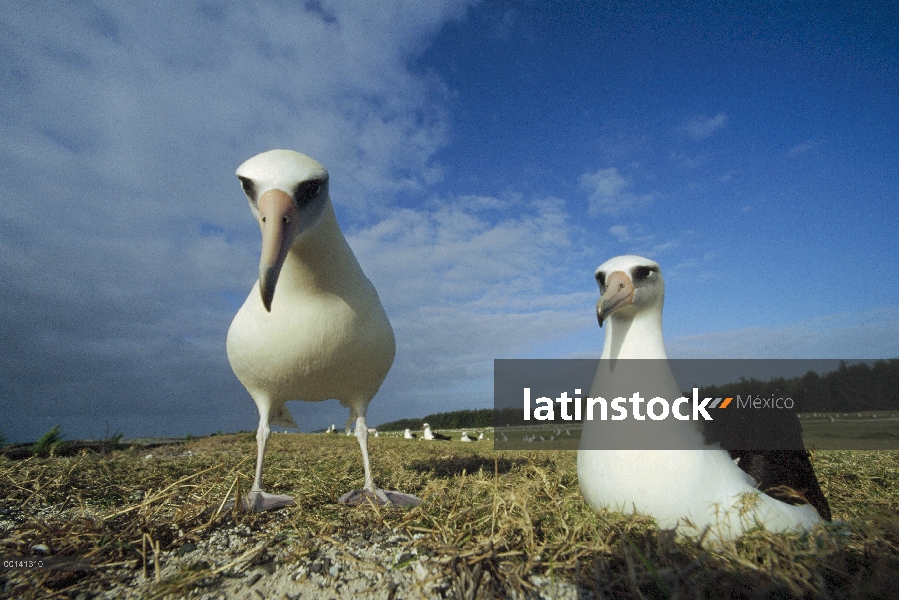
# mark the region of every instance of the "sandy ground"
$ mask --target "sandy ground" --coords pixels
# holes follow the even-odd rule
[[[64,591],[58,597],[81,600],[100,599],[194,598],[203,599],[245,599],[352,598],[362,600],[380,600],[493,597],[490,573],[469,570],[463,557],[441,555],[428,548],[434,544],[422,534],[384,528],[374,531],[299,538],[285,532],[279,518],[257,529],[245,524],[220,527],[199,540],[170,544],[171,550],[161,551],[158,557],[159,577],[158,583],[152,550],[148,549],[147,574],[140,559],[108,565],[93,565],[90,573],[71,594]],[[592,598],[592,594],[569,583],[532,574],[523,589],[502,589],[500,593],[512,598],[532,599],[543,598],[561,599]],[[41,591],[30,584],[20,571],[0,572],[0,598],[43,597]],[[44,507],[35,516],[43,521],[65,519],[68,511],[59,507]],[[13,525],[13,521],[26,517],[8,509],[0,517],[0,529]],[[43,549],[35,546],[32,554],[39,557]]]
[[[417,543],[421,536],[387,530],[332,537],[324,536],[311,539],[312,551],[298,558],[288,539],[252,530],[244,525],[228,529],[220,529],[198,544],[187,542],[179,548],[160,555],[160,575],[163,580],[170,579],[180,573],[201,572],[211,573],[185,588],[175,596],[202,599],[244,599],[353,598],[363,600],[458,598],[483,597],[491,574],[482,572],[479,586],[476,582],[477,573],[462,574],[451,565],[452,558],[432,556]],[[156,582],[152,563],[146,579],[141,568],[122,568],[115,578],[127,581],[102,592],[98,590],[94,598],[113,599],[143,599],[162,591]],[[511,598],[549,598],[562,600],[592,597],[570,583],[534,576],[529,579],[533,589],[520,591],[506,590]]]

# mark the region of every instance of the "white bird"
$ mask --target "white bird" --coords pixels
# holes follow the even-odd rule
[[[585,420],[577,462],[580,489],[587,503],[597,510],[609,509],[627,512],[634,510],[654,517],[661,528],[677,528],[682,533],[695,536],[708,526],[712,539],[732,540],[758,524],[775,531],[807,529],[823,521],[814,508],[807,504],[799,506],[787,504],[757,490],[753,479],[736,465],[727,451],[707,445],[694,421],[667,419],[663,421],[603,421],[595,417],[592,421]],[[662,334],[662,311],[665,285],[657,262],[637,256],[620,256],[603,263],[595,272],[601,293],[597,308],[598,323],[607,325],[599,370],[589,396],[609,398],[625,395],[616,389],[615,369],[624,365],[620,359],[658,359],[641,363],[641,368],[650,369],[641,380],[639,391],[644,398],[662,397],[671,401],[683,395],[668,366]],[[644,423],[654,424],[653,435],[663,436],[681,450],[597,450],[597,440],[618,436],[623,439],[647,433]]]
[[[265,493],[262,484],[263,462],[271,426],[298,427],[284,403],[293,400],[318,401],[337,398],[350,412],[345,431],[355,422],[355,434],[361,448],[365,479],[363,489],[344,494],[339,501],[354,504],[370,498],[377,503],[405,505],[421,502],[413,496],[376,488],[372,477],[367,446],[366,410],[392,365],[396,348],[393,331],[373,285],[365,276],[338,225],[328,191],[328,172],[320,163],[302,154],[287,150],[271,150],[247,160],[236,172],[262,233],[262,248],[258,280],[231,324],[227,339],[227,353],[233,371],[254,399],[260,415],[257,437],[257,462],[253,485],[246,502],[252,510],[269,510],[294,503],[290,496]]]
[[[414,439],[417,437],[416,434],[411,433],[410,429],[406,428],[404,432],[404,438],[407,439]]]
[[[424,432],[423,435],[423,439],[428,440],[441,440],[445,441],[450,439],[450,438],[438,432],[433,432],[429,424],[424,422],[423,427]]]
[[[477,439],[478,440],[483,440],[484,438],[484,433],[482,432],[481,431]]]
[[[475,440],[468,435],[466,431],[463,431],[460,440],[462,442],[474,442]]]

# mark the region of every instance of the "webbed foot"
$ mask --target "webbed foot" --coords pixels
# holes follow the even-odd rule
[[[383,490],[375,487],[373,491],[367,489],[357,490],[353,490],[341,496],[337,501],[342,504],[351,505],[365,504],[372,502],[380,506],[407,507],[417,506],[422,503],[422,499],[410,494],[407,494],[393,490]]]
[[[287,506],[291,506],[296,503],[292,497],[287,495],[271,494],[260,491],[251,491],[246,498],[241,498],[241,509],[255,512],[259,512],[278,509]]]

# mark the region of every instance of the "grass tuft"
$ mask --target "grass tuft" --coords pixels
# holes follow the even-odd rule
[[[32,450],[35,455],[43,457],[52,456],[56,450],[62,446],[63,442],[63,436],[60,430],[61,426],[57,424],[40,437],[35,443]]]

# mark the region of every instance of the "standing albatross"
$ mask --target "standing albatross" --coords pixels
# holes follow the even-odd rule
[[[373,285],[366,277],[339,228],[328,192],[328,172],[320,163],[305,155],[289,150],[271,150],[245,161],[236,172],[262,233],[262,247],[258,280],[230,326],[227,339],[227,354],[234,373],[255,400],[260,417],[257,433],[257,460],[254,482],[246,501],[251,510],[270,510],[295,503],[290,496],[265,493],[262,484],[263,462],[271,426],[298,427],[284,403],[291,400],[320,401],[334,398],[350,409],[346,432],[355,420],[355,431],[362,453],[365,480],[363,489],[346,493],[338,501],[352,505],[368,499],[383,505],[409,505],[421,502],[417,497],[377,488],[372,478],[367,442],[366,410],[392,365],[395,353],[394,333]]]
[[[654,517],[661,528],[676,528],[685,534],[699,534],[708,528],[711,539],[730,540],[758,526],[777,531],[808,529],[823,521],[814,507],[808,504],[790,505],[759,491],[753,478],[734,463],[730,454],[716,444],[708,445],[695,421],[668,418],[661,421],[585,421],[577,462],[580,489],[587,503],[597,510],[608,509],[626,511],[635,510]],[[600,326],[607,325],[599,370],[589,396],[609,398],[624,396],[623,388],[635,385],[645,400],[658,396],[672,401],[682,395],[667,362],[662,332],[662,312],[664,297],[664,283],[659,265],[654,261],[639,256],[620,256],[605,262],[594,272],[602,294],[596,306]],[[597,446],[608,448],[610,439],[619,439],[624,447],[638,435],[650,433],[679,450],[597,450]],[[624,382],[619,379],[628,370],[627,359],[646,359],[637,366],[648,371]]]

